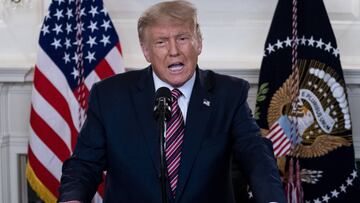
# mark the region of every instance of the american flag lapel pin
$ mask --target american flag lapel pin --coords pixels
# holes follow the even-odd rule
[[[210,105],[210,101],[206,99],[203,99],[203,104],[209,107]]]

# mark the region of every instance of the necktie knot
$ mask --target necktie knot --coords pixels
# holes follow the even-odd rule
[[[182,94],[182,92],[178,89],[173,89],[172,92],[172,96],[174,101],[177,101]]]

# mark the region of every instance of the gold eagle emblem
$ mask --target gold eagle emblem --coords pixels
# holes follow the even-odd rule
[[[351,125],[345,86],[344,82],[331,67],[328,67],[324,64],[314,60],[300,60],[299,64],[300,76],[300,86],[299,103],[295,106],[298,108],[294,111],[292,103],[291,81],[292,75],[288,78],[272,97],[269,105],[267,118],[268,126],[272,126],[280,117],[285,115],[291,120],[296,120],[298,130],[301,142],[296,144],[290,153],[290,156],[305,158],[311,158],[323,156],[336,149],[343,146],[351,146],[352,142],[351,133]],[[268,129],[262,129],[262,135],[265,136],[268,134]]]

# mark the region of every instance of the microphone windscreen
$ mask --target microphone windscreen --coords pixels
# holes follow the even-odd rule
[[[153,114],[155,119],[157,120],[163,117],[159,116],[161,115],[163,115],[166,116],[162,119],[169,119],[171,115],[171,111],[170,106],[171,102],[172,94],[169,88],[165,87],[162,87],[158,89],[155,94],[154,108],[153,110],[154,114]]]
[[[167,98],[165,99],[169,101],[170,100],[171,100],[172,95],[170,89],[166,87],[163,87],[159,88],[156,92],[155,97],[155,101],[159,99],[160,98]]]

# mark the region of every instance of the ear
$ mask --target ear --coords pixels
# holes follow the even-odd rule
[[[147,62],[151,63],[150,59],[150,55],[148,46],[143,42],[140,42],[141,48],[144,56]]]
[[[202,51],[202,40],[200,39],[198,39],[197,48],[197,54],[200,55]]]

